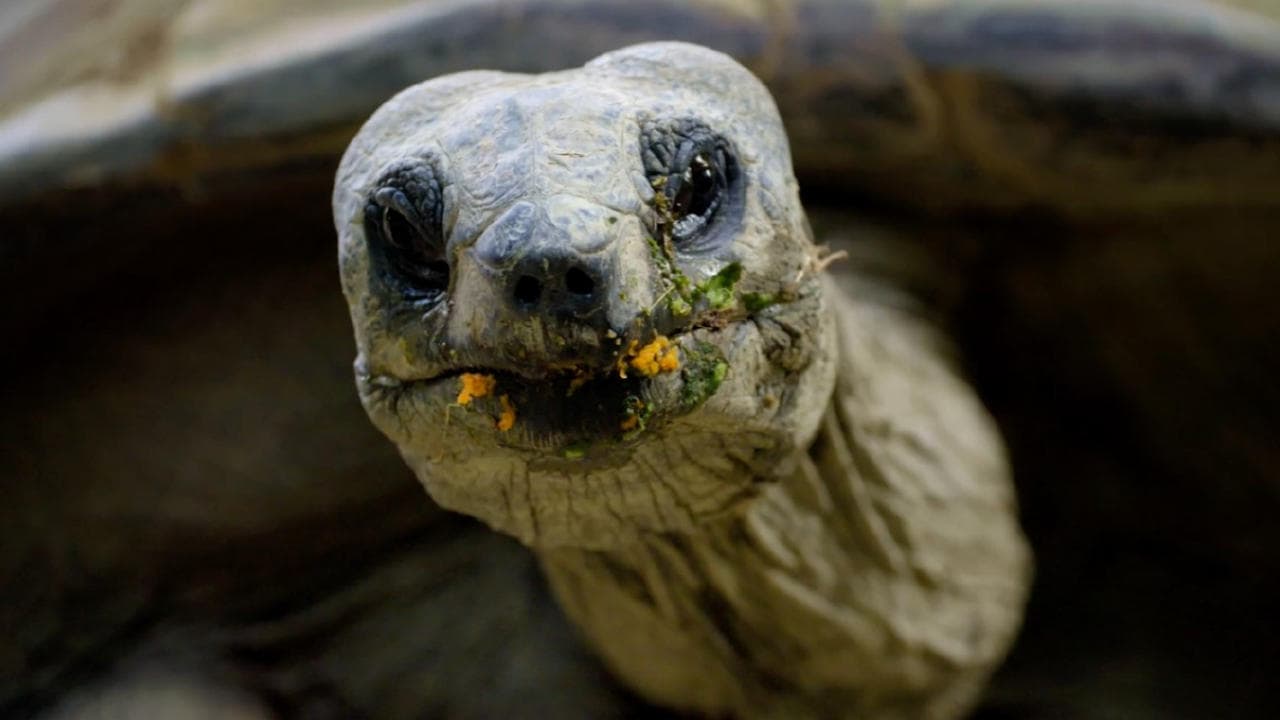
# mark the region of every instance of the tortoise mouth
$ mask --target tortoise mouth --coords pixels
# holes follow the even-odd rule
[[[647,392],[648,378],[633,375],[625,378],[612,374],[583,374],[571,371],[553,373],[540,377],[531,377],[501,369],[480,367],[454,371],[430,381],[439,386],[457,391],[451,406],[489,416],[501,440],[513,440],[524,446],[532,439],[537,446],[582,442],[605,437],[621,435],[639,427],[648,407]]]
[[[656,336],[649,343],[632,342],[622,348],[610,363],[512,369],[508,366],[471,365],[452,368],[435,375],[398,384],[397,393],[406,392],[414,396],[413,417],[401,417],[421,427],[439,409],[441,423],[465,427],[475,437],[486,437],[499,446],[563,460],[579,460],[632,446],[644,436],[695,407],[714,391],[727,368],[720,350],[707,341],[696,341],[691,334],[683,333],[672,337]]]

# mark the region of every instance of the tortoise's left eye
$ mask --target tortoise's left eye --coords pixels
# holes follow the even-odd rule
[[[691,161],[675,181],[677,185],[671,200],[671,210],[674,217],[681,218],[695,217],[706,218],[714,212],[726,184],[726,180],[723,169],[711,152],[704,151],[696,154]]]
[[[661,193],[663,202],[658,203],[658,222],[668,227],[672,241],[680,251],[691,253],[706,251],[716,244],[715,236],[726,233],[713,232],[728,210],[741,205],[742,188],[736,163],[728,141],[697,121],[676,121],[669,124],[646,127],[642,143],[642,152],[646,173],[656,192]]]

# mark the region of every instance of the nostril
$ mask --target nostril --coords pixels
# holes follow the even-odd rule
[[[528,275],[524,275],[519,278],[515,284],[514,293],[515,300],[519,303],[526,306],[532,306],[537,304],[541,296],[542,290],[542,283],[536,278]]]
[[[594,293],[595,282],[588,273],[578,267],[574,267],[569,269],[565,276],[565,287],[570,293],[581,296],[588,296]]]

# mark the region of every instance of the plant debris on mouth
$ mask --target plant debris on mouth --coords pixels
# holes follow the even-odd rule
[[[653,411],[651,406],[639,397],[629,395],[624,402],[624,418],[620,424],[620,429],[623,433],[622,440],[627,441],[639,436],[645,429]]]
[[[658,335],[648,344],[640,346],[638,341],[632,340],[626,351],[619,356],[617,363],[618,376],[624,379],[627,378],[627,368],[630,367],[645,377],[653,377],[661,373],[673,372],[681,367],[677,349],[666,336]]]
[[[492,395],[497,386],[497,379],[493,374],[477,373],[462,373],[459,377],[460,387],[456,400],[456,404],[463,407],[471,405],[474,400],[484,398]],[[515,426],[516,412],[509,395],[504,393],[498,398],[501,410],[499,417],[494,423],[498,431],[507,432]]]
[[[498,380],[492,375],[477,373],[462,373],[459,377],[461,386],[455,402],[461,406],[468,406],[474,399],[488,397],[495,389]]]
[[[532,382],[504,370],[460,372],[454,406],[488,414],[498,432],[512,431],[520,420],[525,435],[531,438],[563,438],[569,442],[557,450],[564,460],[580,460],[596,456],[598,450],[633,441],[649,430],[657,408],[647,396],[645,381],[666,374],[679,373],[686,382],[692,379],[695,386],[681,395],[680,407],[687,410],[712,393],[727,368],[708,368],[706,362],[720,360],[719,354],[699,346],[685,363],[683,347],[667,336],[659,334],[646,343],[633,339],[605,369],[567,368],[562,372]]]
[[[693,409],[704,402],[716,392],[728,373],[729,365],[718,348],[710,343],[702,342],[690,353],[686,367],[682,374],[683,382],[681,397],[681,404],[687,410]]]
[[[514,425],[516,418],[516,412],[507,394],[504,394],[499,397],[501,408],[501,413],[496,425],[498,430],[504,432],[509,431]]]

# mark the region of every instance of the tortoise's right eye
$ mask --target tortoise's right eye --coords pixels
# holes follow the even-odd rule
[[[410,221],[399,211],[391,207],[381,207],[383,235],[392,246],[406,250],[412,247],[417,237],[418,232]]]
[[[440,299],[448,288],[450,271],[443,237],[441,188],[431,165],[423,161],[393,168],[385,174],[368,200],[365,210],[365,225],[373,262],[380,274],[392,285],[412,300],[434,303]]]

